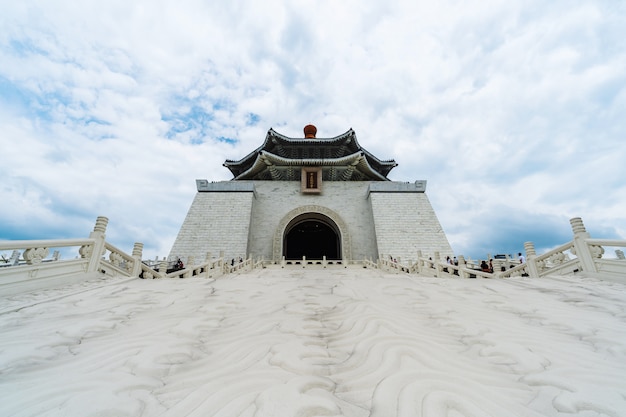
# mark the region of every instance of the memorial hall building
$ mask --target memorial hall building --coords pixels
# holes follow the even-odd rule
[[[415,259],[419,249],[424,255],[438,253],[443,257],[454,254],[426,194],[426,181],[398,182],[389,180],[388,174],[398,164],[393,160],[381,160],[360,145],[353,129],[333,138],[317,138],[315,125],[306,125],[303,138],[289,138],[270,128],[262,145],[240,160],[226,160],[224,165],[234,175],[230,181],[213,182],[203,179],[196,179],[197,193],[171,250],[170,257],[203,259],[209,252],[216,256],[223,252],[225,259],[260,258],[272,262],[325,259],[330,263],[347,264],[354,260],[376,260],[380,257],[408,260]]]

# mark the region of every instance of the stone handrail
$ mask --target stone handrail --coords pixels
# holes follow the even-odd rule
[[[465,261],[463,256],[459,256],[458,265],[451,265],[440,258],[436,251],[432,257],[424,256],[418,250],[417,261],[413,264],[409,261],[408,272],[427,276],[444,277],[459,277],[506,278],[520,276],[526,276],[536,278],[551,275],[562,275],[576,273],[583,273],[589,276],[626,282],[626,261],[623,250],[616,250],[617,259],[604,258],[605,247],[615,247],[626,248],[626,240],[616,239],[592,239],[586,231],[580,218],[574,218],[570,220],[574,234],[574,239],[537,257],[533,244],[529,241],[524,244],[526,255],[526,262],[514,266],[504,271],[484,272],[476,265]],[[403,271],[405,267],[394,264],[381,255],[379,262],[383,267]]]
[[[319,266],[326,268],[330,265],[341,265],[344,267],[348,266],[349,261],[343,259],[335,260],[337,259],[330,260],[326,259],[326,256],[323,256],[322,259],[308,259],[304,256],[300,259],[291,259],[287,260],[285,256],[282,257],[279,263],[282,269],[289,265],[297,265],[303,268]]]
[[[23,261],[29,265],[38,264],[44,261],[50,253],[50,249],[53,248],[80,247],[92,245],[95,243],[95,239],[59,239],[55,240],[22,240],[0,241],[0,250],[23,250]]]
[[[378,265],[379,269],[381,269],[389,271],[393,271],[397,273],[403,272],[408,273],[410,272],[410,266],[404,265],[400,262],[396,260],[394,261],[385,258],[384,256],[379,259]]]
[[[159,273],[159,276],[152,277],[143,275],[146,278],[186,278],[197,277],[214,278],[222,275],[226,272],[224,267],[225,265],[223,257],[214,260],[208,259],[199,264],[190,265],[182,269],[170,272],[163,275]]]
[[[240,262],[237,262],[232,265],[225,263],[224,266],[224,273],[231,273],[249,271],[255,269],[264,267],[264,262],[261,258],[256,261],[254,261],[251,257]]]
[[[190,256],[184,269],[168,271],[169,264],[165,259],[153,267],[141,261],[143,244],[135,243],[131,256],[105,240],[107,217],[98,217],[94,230],[86,239],[29,240],[0,241],[0,250],[14,250],[11,259],[0,265],[0,285],[6,290],[9,286],[25,288],[28,280],[45,278],[49,283],[62,281],[68,277],[107,275],[148,278],[164,278],[215,277],[225,274],[236,273],[264,267],[264,261],[250,258],[232,265],[224,261],[223,254],[213,261],[209,253],[204,261],[197,264]],[[525,242],[526,262],[512,267],[504,271],[484,272],[475,264],[468,262],[459,254],[458,264],[449,264],[436,252],[431,256],[424,256],[418,251],[415,263],[403,264],[400,260],[381,255],[376,263],[366,259],[362,262],[363,266],[399,273],[418,274],[423,276],[461,278],[506,278],[519,276],[538,277],[576,273],[583,273],[589,276],[626,281],[626,261],[623,250],[616,250],[617,258],[604,258],[605,247],[626,248],[626,240],[616,239],[592,239],[586,231],[580,218],[574,218],[570,220],[574,234],[573,240],[538,256],[531,242]],[[51,248],[62,248],[78,247],[78,258],[70,260],[47,259]],[[303,267],[320,265],[325,268],[330,264],[346,266],[350,261],[307,260],[304,256],[302,260],[281,262],[282,268],[289,262]]]
[[[374,269],[378,268],[378,264],[374,262],[369,259],[365,259],[363,262],[363,267],[366,268],[374,268]]]

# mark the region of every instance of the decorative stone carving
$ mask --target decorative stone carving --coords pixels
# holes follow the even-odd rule
[[[527,257],[536,256],[536,251],[532,242],[525,242],[524,245],[524,247]]]
[[[135,258],[141,259],[144,245],[141,243],[137,243],[139,242],[135,243],[133,248],[132,255]]]
[[[568,261],[570,259],[569,258],[566,253],[561,252],[559,252],[552,255],[548,258],[548,262],[553,265],[560,265]]]
[[[28,265],[36,264],[40,264],[44,258],[48,256],[49,252],[49,248],[30,248],[25,250],[23,256],[26,261]]]
[[[118,267],[120,266],[123,261],[123,259],[122,255],[116,252],[111,252],[109,255],[109,259],[112,264]]]
[[[605,251],[603,247],[598,245],[590,245],[589,248],[591,254],[593,258],[598,259],[602,258],[603,255]]]
[[[80,255],[82,259],[90,258],[93,251],[93,245],[85,245],[80,247],[79,252]]]
[[[569,220],[573,231],[575,234],[578,233],[586,233],[586,229],[581,218],[580,217],[576,217]]]
[[[94,232],[99,232],[104,233],[106,232],[106,228],[108,224],[108,218],[103,216],[99,216],[98,218],[97,216],[96,224],[94,228]]]

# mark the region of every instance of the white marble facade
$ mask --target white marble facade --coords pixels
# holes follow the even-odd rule
[[[420,249],[424,255],[439,252],[440,256],[452,255],[452,250],[425,192],[426,181],[417,181],[413,183],[365,181],[325,181],[319,194],[303,194],[300,181],[275,181],[247,180],[215,182],[197,180],[198,191],[170,253],[170,257],[185,257],[192,256],[196,259],[203,259],[209,251],[216,258],[223,250],[225,259],[253,257],[278,262],[282,256],[282,245],[287,225],[295,218],[322,218],[336,227],[341,243],[341,257],[343,261],[370,259],[375,260],[382,254],[407,261],[415,258],[415,254]]]

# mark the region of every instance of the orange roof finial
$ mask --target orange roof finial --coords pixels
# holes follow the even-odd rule
[[[309,124],[304,127],[304,132],[305,138],[316,138],[317,128],[313,125]]]

